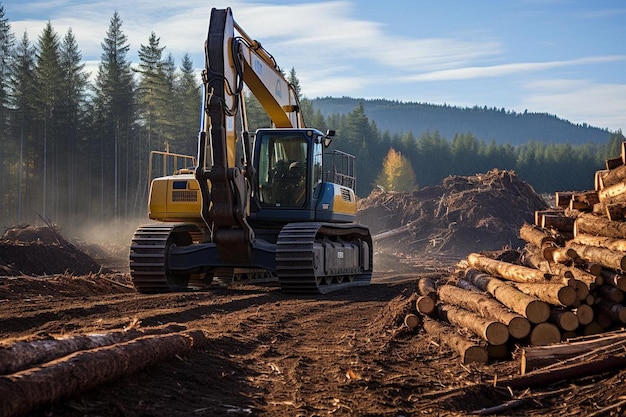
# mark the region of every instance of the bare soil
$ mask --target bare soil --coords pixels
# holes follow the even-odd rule
[[[411,311],[418,279],[427,276],[437,280],[449,278],[461,256],[457,251],[430,251],[393,248],[390,244],[377,250],[375,273],[371,285],[319,296],[287,296],[274,284],[243,285],[226,288],[216,285],[198,292],[143,295],[133,290],[127,270],[116,267],[123,263],[90,247],[91,257],[73,244],[54,236],[44,244],[41,238],[30,239],[4,235],[0,252],[0,329],[0,349],[19,341],[121,330],[130,326],[142,330],[172,325],[191,330],[201,329],[208,338],[207,346],[95,388],[32,410],[30,416],[291,416],[466,416],[513,399],[523,399],[502,415],[520,416],[535,415],[623,415],[626,392],[626,372],[618,371],[517,392],[494,387],[492,382],[518,373],[519,364],[513,359],[482,365],[462,365],[455,353],[420,329],[410,330],[402,325],[405,314]],[[38,254],[21,264],[7,256],[17,246],[32,248],[25,252]],[[46,268],[45,274],[27,269],[50,265],[61,259],[61,268]]]

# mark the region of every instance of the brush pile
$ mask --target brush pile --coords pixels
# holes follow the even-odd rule
[[[415,309],[423,315],[424,330],[446,343],[459,353],[463,362],[486,362],[490,360],[509,358],[514,352],[522,358],[522,373],[581,354],[581,350],[600,349],[613,360],[625,362],[626,332],[619,331],[626,323],[626,143],[623,143],[621,157],[607,161],[607,169],[596,173],[595,190],[556,193],[553,209],[535,210],[534,224],[523,224],[518,234],[525,243],[524,249],[493,252],[472,253],[459,263],[455,274],[446,279],[434,282],[424,278],[419,281]],[[622,366],[615,363],[607,366]]]

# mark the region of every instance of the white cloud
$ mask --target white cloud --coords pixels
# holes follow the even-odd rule
[[[521,73],[526,73],[554,69],[560,67],[619,61],[626,60],[626,55],[617,56],[613,55],[609,56],[589,57],[568,60],[541,62],[532,62],[507,64],[477,67],[479,66],[449,69],[412,75],[405,78],[408,81],[434,81],[457,80],[463,80],[479,78],[488,78],[497,77]]]
[[[577,123],[587,123],[591,125],[610,129],[614,131],[618,129],[626,130],[626,115],[623,111],[626,107],[626,85],[620,84],[605,84],[582,80],[560,79],[546,79],[538,81],[530,82],[524,86],[527,92],[520,106],[530,109],[535,112],[547,112]]]

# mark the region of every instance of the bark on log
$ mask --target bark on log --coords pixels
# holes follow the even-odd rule
[[[146,367],[177,355],[182,355],[190,351],[193,347],[201,346],[207,342],[204,335],[200,330],[191,332],[143,337],[129,342],[78,352],[36,368],[27,369],[10,375],[0,376],[0,416],[8,416],[25,414],[41,405],[54,402],[63,397],[68,397],[121,377],[138,371]]]
[[[551,369],[544,371],[534,371],[522,376],[501,379],[496,382],[496,386],[518,390],[530,388],[535,388],[548,385],[565,380],[569,381],[588,376],[595,375],[611,371],[616,371],[626,367],[626,356],[612,356],[610,357],[587,362],[579,363],[556,369]]]
[[[519,314],[525,317],[532,323],[542,323],[549,319],[550,312],[550,308],[548,304],[534,297],[527,295],[510,285],[494,277],[475,269],[469,268],[465,274],[465,279],[482,290],[487,292],[503,304]]]
[[[515,286],[524,293],[537,298],[547,303],[554,305],[558,305],[567,307],[573,305],[578,300],[575,288],[569,285],[544,283],[516,283]]]
[[[601,184],[602,188],[608,187],[624,181],[626,181],[626,165],[621,165],[612,170],[607,170],[601,171]]]
[[[622,239],[626,239],[626,222],[619,222],[611,221],[603,217],[587,213],[582,213],[575,219],[574,232],[575,236],[581,233],[584,233],[592,235],[600,235]]]
[[[552,309],[550,320],[555,324],[562,330],[567,332],[576,330],[579,326],[579,322],[578,318],[574,312],[570,310],[564,309]]]
[[[430,278],[424,277],[418,280],[418,289],[419,293],[423,296],[428,296],[436,300],[437,289],[436,288],[435,281]]]
[[[626,202],[619,202],[617,203],[605,204],[605,212],[608,219],[612,221],[620,221],[626,219]]]
[[[509,337],[509,332],[507,326],[502,323],[482,317],[477,314],[455,306],[446,304],[438,304],[437,309],[439,317],[443,320],[469,330],[489,343],[496,345],[505,344]]]
[[[620,157],[610,158],[605,161],[605,165],[607,170],[612,170],[617,168],[621,165],[623,165],[623,162],[621,156]]]
[[[533,346],[547,345],[560,342],[561,338],[561,333],[557,326],[551,323],[545,322],[535,325],[531,331],[529,338],[529,343]]]
[[[555,206],[558,207],[565,208],[569,207],[570,202],[575,192],[571,191],[565,192],[561,191],[563,192],[556,192],[555,195]]]
[[[596,288],[596,292],[599,297],[606,300],[610,301],[614,303],[622,303],[624,300],[624,292],[619,289],[615,287],[606,285],[603,285]]]
[[[601,190],[604,186],[604,179],[603,179],[609,171],[610,170],[606,169],[604,170],[600,170],[595,172],[594,181],[594,187],[596,191],[597,191]]]
[[[474,341],[463,337],[454,330],[452,326],[436,321],[425,316],[423,324],[423,327],[429,335],[443,342],[459,355],[463,364],[476,363],[486,364],[488,361],[488,353],[485,347]]]
[[[564,265],[548,261],[537,254],[538,250],[531,246],[527,245],[522,261],[527,266],[541,270],[546,273],[563,277],[561,281],[575,287],[580,300],[584,299],[589,295],[589,287],[602,284],[603,280],[602,278],[591,274],[578,268]],[[552,282],[558,282],[553,277]]]
[[[477,313],[483,317],[501,322],[507,326],[511,336],[518,339],[523,339],[529,335],[531,328],[530,323],[528,319],[519,314],[513,312],[499,302],[484,293],[478,293],[474,292],[450,285],[444,285],[438,288],[438,296],[440,300],[446,303],[458,306],[471,311]]]
[[[516,282],[545,282],[545,280],[550,278],[549,274],[544,273],[543,271],[492,259],[476,253],[470,253],[467,258],[469,265],[475,268],[491,274],[500,276],[508,280]]]
[[[607,314],[614,320],[621,323],[626,323],[626,307],[620,304],[616,303],[606,300],[602,299],[597,303],[597,307],[599,311]]]
[[[543,258],[549,261],[566,265],[571,265],[578,256],[575,250],[565,247],[544,247],[542,251]]]
[[[148,335],[169,333],[184,330],[184,326],[176,325],[167,325],[169,326],[139,331],[134,329],[127,331],[117,331],[99,334],[76,335],[58,339],[49,339],[17,342],[7,347],[0,347],[0,374],[6,374],[15,372],[65,356],[74,352],[93,349],[127,341]]]
[[[599,337],[588,338],[583,337],[557,344],[547,346],[525,347],[521,349],[520,362],[522,375],[530,371],[548,366],[554,364],[561,363],[565,360],[598,351],[600,349],[610,349],[614,346],[623,346],[625,343],[626,333],[622,331],[610,333]]]
[[[412,225],[408,224],[398,228],[388,231],[377,234],[373,236],[372,237],[372,241],[375,242],[384,240],[389,238],[399,236],[397,235],[407,234],[410,232],[411,226]]]
[[[562,214],[542,214],[540,220],[540,222],[536,224],[544,229],[554,229],[562,233],[573,233],[574,222],[574,218],[566,216]]]
[[[602,269],[602,276],[606,284],[617,288],[622,291],[626,291],[626,275],[615,272],[607,269]]]
[[[609,249],[579,244],[574,242],[569,242],[568,246],[575,250],[580,257],[588,261],[598,263],[609,268],[620,270],[626,270],[626,255],[621,252]]]
[[[542,248],[546,245],[556,245],[556,239],[544,229],[539,228],[526,223],[521,226],[520,231],[520,236],[523,240],[536,246]]]
[[[623,181],[604,188],[598,192],[598,196],[601,202],[626,194],[626,182]]]
[[[573,238],[573,243],[590,246],[601,247],[612,250],[626,252],[626,239],[610,237],[598,235],[594,235],[586,233],[578,233],[574,239]]]
[[[534,215],[534,225],[541,227],[541,223],[543,215],[560,215],[560,216],[564,215],[564,209],[562,208],[556,207],[558,208],[554,208],[539,210],[535,210]]]

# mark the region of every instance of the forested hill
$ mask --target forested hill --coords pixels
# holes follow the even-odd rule
[[[573,145],[589,143],[600,144],[606,143],[610,135],[608,130],[590,126],[586,124],[578,125],[549,114],[524,112],[518,113],[500,109],[481,107],[465,108],[422,103],[391,101],[382,99],[368,100],[345,97],[339,98],[326,97],[311,100],[315,109],[325,117],[335,114],[348,114],[362,102],[365,113],[370,120],[374,121],[381,132],[402,134],[410,131],[416,136],[429,132],[437,132],[448,140],[458,133],[470,133],[480,140],[487,142],[494,141],[498,144],[524,145],[532,140],[547,143],[568,143]]]

